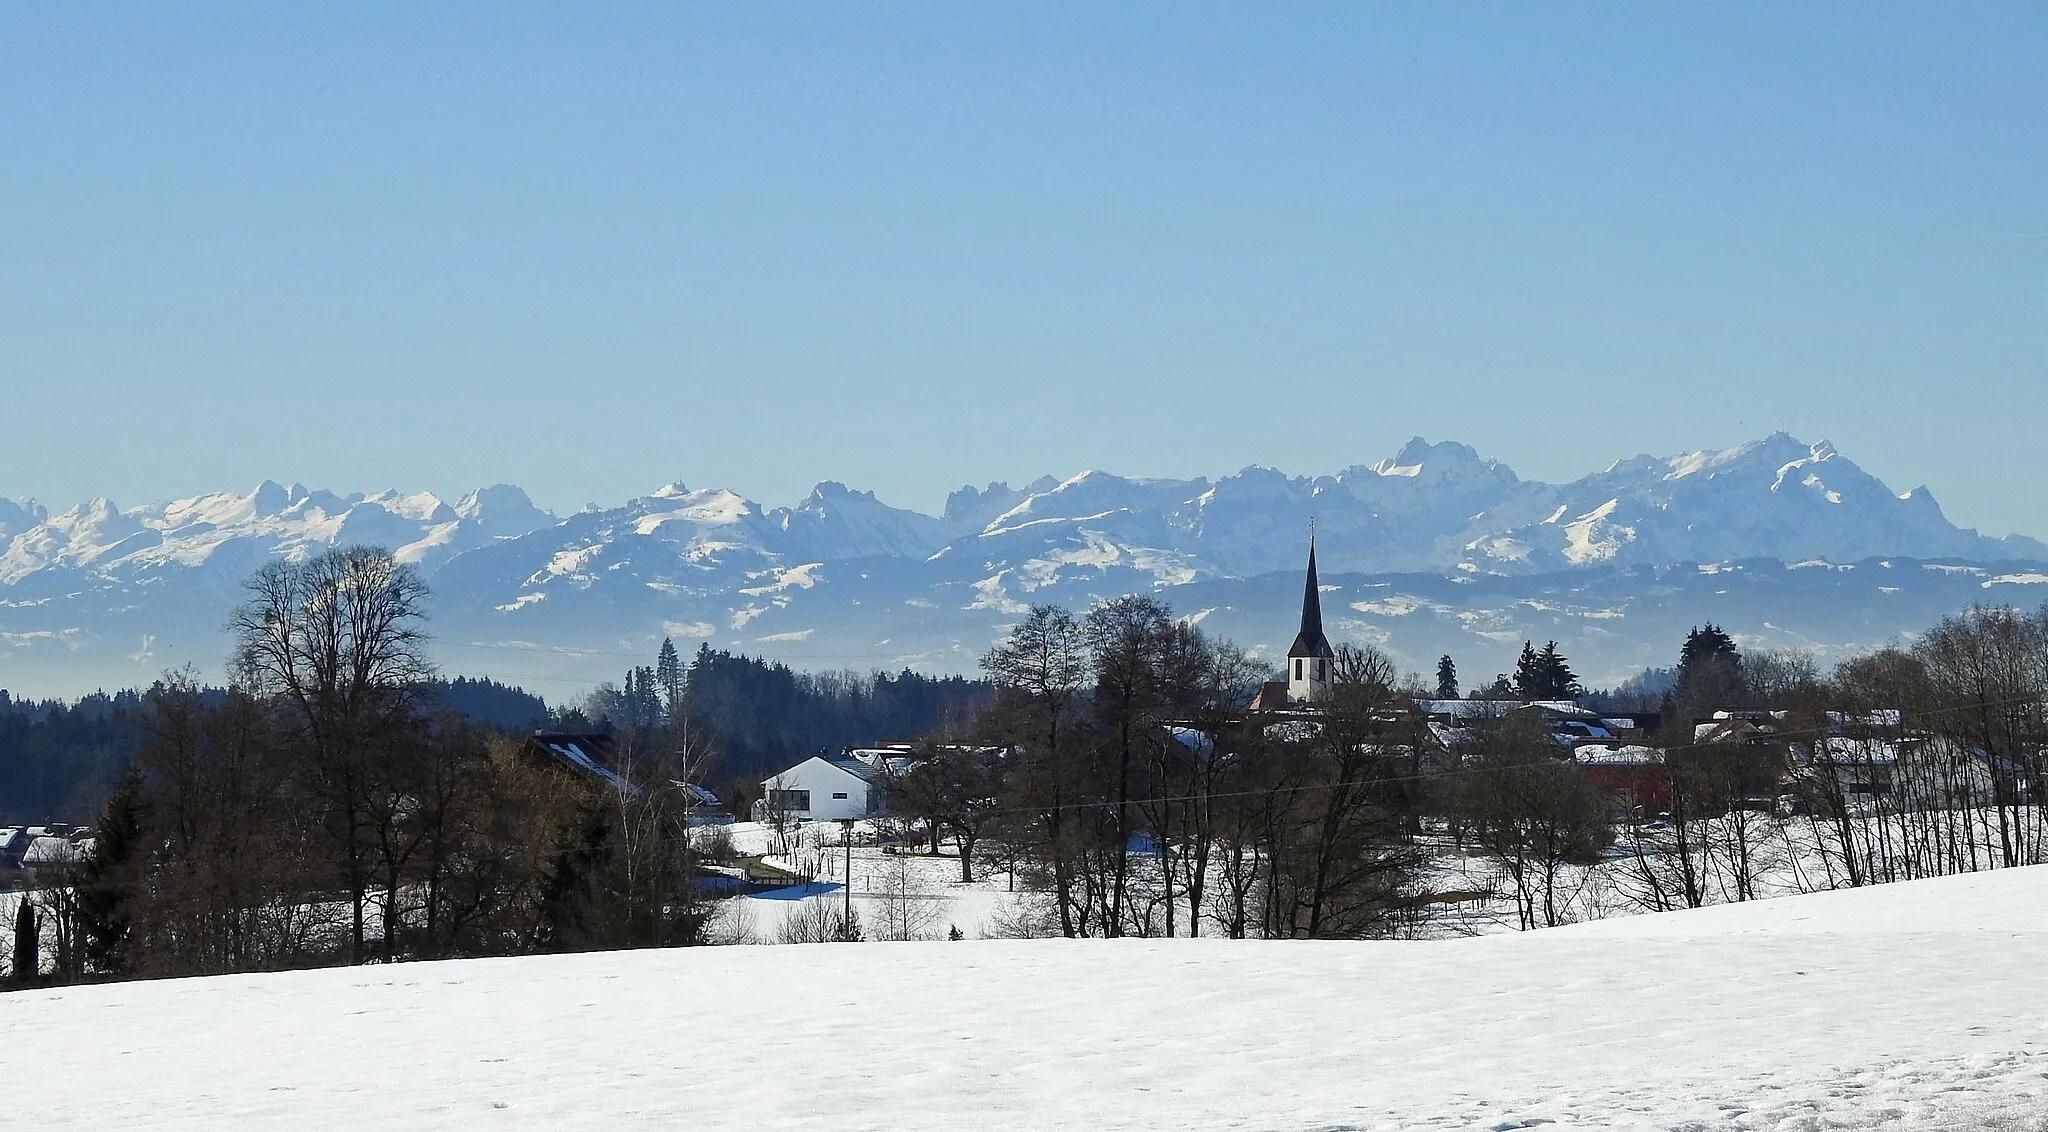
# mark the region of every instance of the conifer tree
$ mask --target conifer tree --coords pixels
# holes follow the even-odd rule
[[[1437,668],[1436,698],[1445,700],[1458,698],[1460,693],[1456,667],[1452,657],[1448,654],[1441,656]]]
[[[1559,651],[1555,641],[1549,641],[1536,658],[1542,693],[1540,698],[1558,700],[1575,698],[1583,691],[1576,676],[1569,667],[1566,659]]]
[[[1524,701],[1544,698],[1543,691],[1545,676],[1532,642],[1526,641],[1519,657],[1513,679],[1515,694]]]
[[[86,960],[99,972],[118,975],[128,973],[131,961],[130,948],[143,846],[142,823],[141,774],[132,766],[104,809],[96,828],[92,853],[82,865],[75,889]]]
[[[1744,682],[1739,651],[1732,637],[1717,625],[1710,624],[1690,630],[1683,644],[1671,697],[1673,710],[1683,718],[1690,718],[1720,707],[1733,706],[1742,695]]]
[[[672,721],[680,710],[684,680],[683,669],[677,652],[670,638],[664,637],[658,656],[655,672],[665,711]]]
[[[25,893],[20,902],[15,919],[11,976],[16,985],[25,986],[36,980],[40,967],[40,941],[37,909]]]

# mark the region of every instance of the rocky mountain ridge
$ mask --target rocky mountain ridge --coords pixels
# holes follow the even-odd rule
[[[476,672],[508,650],[547,657],[545,680],[565,684],[610,672],[662,634],[777,654],[808,665],[964,668],[1028,603],[1157,590],[1191,615],[1266,605],[1247,596],[1258,579],[1297,571],[1312,520],[1326,576],[1438,578],[1472,593],[1529,591],[1614,577],[1693,576],[1735,562],[1844,566],[1894,559],[1979,566],[1985,579],[2024,576],[2024,563],[2048,561],[2048,545],[2026,537],[1990,538],[1950,523],[1925,487],[1898,494],[1833,449],[1780,434],[1731,449],[1625,459],[1568,484],[1533,482],[1462,444],[1413,440],[1391,458],[1313,477],[1254,467],[1213,480],[1134,479],[1097,471],[1015,487],[999,483],[957,490],[937,517],[885,504],[870,493],[827,481],[794,507],[765,508],[728,490],[671,484],[621,505],[559,517],[539,509],[519,487],[495,485],[449,503],[429,494],[344,495],[267,481],[247,494],[221,493],[127,509],[96,499],[56,515],[29,500],[0,501],[0,686],[34,687],[36,671],[104,683],[143,680],[173,652],[211,669],[223,654],[218,629],[242,579],[265,559],[350,543],[382,544],[421,569],[435,592],[435,631],[448,662]],[[1370,595],[1350,610],[1360,635],[1394,646],[1421,605]],[[1582,672],[1635,653],[1627,616],[1592,618],[1614,645],[1590,638]],[[1459,620],[1479,654],[1519,633],[1513,616]],[[1248,643],[1285,645],[1286,622],[1231,632]],[[1881,609],[1862,621],[1887,629]]]

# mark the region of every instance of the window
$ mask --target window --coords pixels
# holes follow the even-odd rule
[[[834,792],[831,797],[835,800],[847,800],[849,795],[845,792]]]
[[[1315,665],[1315,680],[1322,681],[1326,679],[1325,665],[1326,661],[1322,659],[1317,659]]]
[[[1298,657],[1294,662],[1294,678],[1298,681],[1304,678],[1304,662]]]
[[[770,790],[769,795],[769,804],[772,809],[784,812],[808,812],[810,808],[810,792],[806,790]]]

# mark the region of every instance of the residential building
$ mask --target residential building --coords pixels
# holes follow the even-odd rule
[[[756,805],[755,820],[773,820],[773,816],[792,817],[799,821],[827,821],[863,819],[880,810],[879,788],[883,776],[894,768],[891,759],[903,757],[894,752],[861,751],[813,756],[761,782],[762,798]]]

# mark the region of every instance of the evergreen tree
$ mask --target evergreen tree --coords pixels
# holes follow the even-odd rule
[[[1744,684],[1739,651],[1733,637],[1712,623],[1690,630],[1682,646],[1671,698],[1674,711],[1682,721],[1705,715],[1717,708],[1734,706],[1742,696]]]
[[[1546,677],[1532,642],[1526,640],[1519,657],[1513,679],[1513,686],[1516,697],[1525,700],[1545,699],[1544,690]]]
[[[1575,699],[1583,690],[1576,676],[1569,667],[1566,658],[1559,652],[1555,641],[1550,641],[1537,656],[1537,665],[1540,677],[1542,695],[1538,698],[1556,700]]]
[[[1459,683],[1455,664],[1452,657],[1447,654],[1440,658],[1437,668],[1436,698],[1446,700],[1459,698]]]
[[[97,971],[115,975],[128,974],[135,905],[143,850],[141,780],[139,769],[131,768],[104,809],[96,828],[92,855],[83,863],[76,885],[77,906],[86,959]]]
[[[1548,641],[1542,651],[1535,650],[1532,642],[1525,642],[1514,676],[1514,693],[1523,700],[1561,700],[1575,698],[1583,690],[1563,655],[1559,652],[1555,641]]]
[[[40,959],[39,923],[37,909],[28,896],[23,894],[15,918],[11,976],[16,985],[26,986],[33,982],[39,973]]]
[[[684,672],[677,652],[670,638],[664,637],[658,656],[654,675],[663,701],[664,711],[673,722],[680,710],[684,685]]]
[[[613,836],[607,813],[601,803],[589,805],[583,812],[577,845],[557,854],[548,866],[541,882],[538,950],[548,952],[566,952],[588,949],[598,941],[602,874],[611,862]]]

